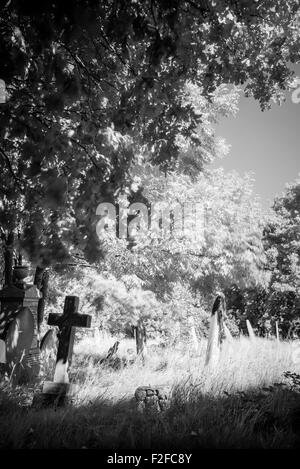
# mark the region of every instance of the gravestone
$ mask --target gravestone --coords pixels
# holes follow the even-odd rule
[[[249,320],[247,318],[246,323],[246,324],[249,336],[250,339],[253,340],[255,339],[255,334],[253,330],[252,326]]]
[[[12,373],[13,380],[19,381],[23,378],[26,381],[31,369],[30,364],[26,359],[31,347],[34,335],[34,319],[30,309],[27,307],[22,307],[14,319],[10,322],[5,336],[6,356],[6,363],[10,374]]]
[[[105,357],[100,360],[99,364],[108,364],[112,362],[112,361],[115,357],[118,351],[118,349],[120,342],[118,341],[116,341],[112,347],[110,347]]]
[[[165,410],[169,407],[170,403],[170,391],[169,387],[163,386],[141,386],[136,389],[135,394],[135,398],[137,406],[137,411],[143,413],[159,413]]]
[[[48,319],[48,324],[59,328],[58,339],[58,346],[55,370],[53,382],[46,381],[43,386],[43,393],[34,396],[33,406],[63,405],[69,401],[76,387],[69,383],[68,373],[68,369],[71,364],[73,348],[75,336],[75,327],[91,327],[91,315],[78,314],[79,298],[75,296],[66,296],[65,301],[63,314],[50,313]]]
[[[226,317],[226,306],[225,297],[223,293],[217,294],[217,296],[213,305],[210,323],[210,326],[206,353],[205,366],[215,367],[218,364],[220,356],[220,349],[222,341],[222,334],[224,322],[224,318]]]
[[[275,322],[276,338],[277,342],[281,341],[280,340],[279,333],[278,321]]]
[[[33,336],[31,342],[30,347],[26,349],[22,364],[31,371],[27,378],[34,381],[38,376],[40,367],[39,354],[40,356],[38,329],[37,324],[37,308],[40,297],[40,293],[34,285],[29,285],[19,281],[14,285],[5,285],[0,292],[1,311],[0,316],[0,340],[6,342],[6,336],[12,322],[16,320],[17,316],[21,310],[21,308],[26,308],[30,310],[33,320]]]
[[[137,324],[133,326],[134,336],[136,341],[136,345],[137,355],[141,357],[143,361],[144,361],[147,355],[147,339],[146,330],[144,325],[142,319],[137,320]]]
[[[67,370],[71,363],[75,335],[75,331],[74,327],[91,327],[91,316],[89,315],[78,313],[79,302],[79,298],[75,296],[67,296],[65,299],[64,310],[62,315],[54,313],[50,313],[48,319],[48,324],[54,326],[58,326],[59,330],[58,338],[59,342],[58,346],[57,355],[56,368],[54,377],[54,381],[63,383],[68,382]]]
[[[49,329],[45,334],[42,339],[40,343],[40,348],[41,352],[50,352],[54,350],[56,350],[58,340],[55,332],[53,329]]]

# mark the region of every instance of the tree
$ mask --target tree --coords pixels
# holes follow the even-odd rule
[[[298,292],[300,287],[300,212],[300,177],[294,183],[287,185],[284,195],[275,199],[273,210],[273,216],[265,228],[265,232],[264,239],[268,257],[272,272],[271,283],[271,288],[275,290],[288,291],[286,290]]]
[[[287,335],[291,326],[299,319],[300,311],[300,300],[299,296],[300,282],[300,178],[298,177],[295,182],[288,185],[283,195],[275,199],[272,218],[266,226],[264,236],[264,242],[270,270],[271,271],[269,300],[268,305],[268,314],[272,321],[278,320],[280,324],[282,332]]]
[[[283,5],[279,0],[200,2],[185,0],[109,1],[79,0],[63,2],[50,0],[39,3],[34,0],[8,2],[3,0],[0,17],[2,79],[6,82],[7,102],[0,105],[0,125],[1,139],[0,152],[2,183],[1,188],[2,206],[0,216],[6,239],[11,232],[21,229],[23,247],[32,261],[45,265],[63,261],[80,250],[89,261],[99,257],[101,251],[95,231],[95,207],[102,198],[112,198],[129,180],[128,172],[133,162],[146,151],[147,157],[164,169],[174,168],[182,151],[178,141],[200,147],[203,143],[195,129],[201,124],[203,116],[181,98],[186,82],[197,85],[205,98],[209,99],[218,86],[225,83],[246,84],[245,92],[254,96],[264,108],[273,96],[279,97],[289,85],[292,75],[288,64],[299,61],[299,3],[293,0]],[[206,155],[200,151],[199,169],[203,167]]]
[[[245,320],[249,319],[256,330],[261,334],[265,334],[268,328],[275,330],[275,322],[278,321],[281,337],[293,337],[293,329],[297,337],[299,330],[300,300],[299,294],[300,280],[300,195],[300,182],[299,178],[293,183],[288,185],[283,195],[275,199],[271,213],[266,217],[262,239],[265,255],[264,263],[262,267],[266,274],[267,282],[245,288],[234,285],[226,291],[229,306],[241,327],[245,332]]]
[[[264,269],[266,260],[262,240],[265,216],[259,202],[253,194],[253,182],[250,176],[241,177],[234,173],[225,173],[221,170],[208,170],[192,176],[174,172],[166,176],[161,172],[149,165],[142,168],[138,167],[134,176],[143,189],[143,195],[150,204],[161,202],[166,205],[168,213],[166,217],[169,225],[158,237],[151,230],[152,226],[145,223],[146,231],[137,231],[135,246],[128,249],[127,239],[117,239],[114,231],[107,233],[106,244],[107,254],[102,267],[120,279],[125,275],[136,275],[143,283],[144,288],[153,291],[161,304],[161,309],[165,314],[165,320],[174,325],[178,321],[185,323],[190,315],[194,317],[199,331],[205,336],[208,322],[208,311],[217,291],[227,289],[233,284],[237,284],[239,288],[253,288],[258,285],[262,288],[267,285],[268,276]],[[185,220],[188,230],[175,232],[172,226],[172,210],[177,206],[184,208],[187,203],[192,209]],[[197,216],[203,215],[203,223],[196,225],[193,210],[197,204],[202,211]],[[197,230],[202,228],[203,232],[199,238]]]

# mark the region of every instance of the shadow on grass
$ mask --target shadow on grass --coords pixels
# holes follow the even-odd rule
[[[268,388],[258,389],[215,397],[203,394],[196,388],[177,386],[173,390],[170,408],[161,414],[138,414],[134,399],[121,400],[113,404],[109,399],[99,398],[84,404],[79,402],[65,408],[37,410],[21,403],[19,393],[7,386],[2,387],[0,394],[0,448],[71,448],[124,449],[157,449],[180,450],[212,448],[294,448],[300,446],[299,416],[300,412],[300,395],[298,391],[284,385],[276,385]]]

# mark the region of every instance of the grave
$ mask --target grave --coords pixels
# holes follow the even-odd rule
[[[99,364],[103,365],[113,363],[113,362],[116,357],[117,351],[118,353],[118,349],[120,342],[118,341],[116,341],[112,347],[110,347],[105,357],[100,360],[99,363]]]
[[[58,342],[56,334],[54,330],[53,329],[49,329],[45,334],[41,340],[40,343],[40,348],[41,352],[51,352],[57,349],[57,343]]]
[[[42,393],[34,396],[33,406],[46,406],[53,405],[60,406],[72,401],[72,397],[77,387],[69,383],[68,370],[71,364],[73,348],[75,336],[75,327],[91,327],[91,315],[78,314],[79,298],[75,296],[66,296],[65,301],[63,314],[50,313],[48,319],[48,324],[59,328],[58,337],[58,344],[55,371],[53,382],[47,381],[44,383]]]
[[[14,371],[14,378],[18,383],[19,379],[32,380],[38,378],[40,367],[40,355],[38,329],[37,314],[38,303],[41,295],[35,285],[26,284],[19,275],[14,275],[14,283],[4,286],[0,292],[1,311],[0,318],[1,361],[4,362],[3,368],[10,373],[12,370],[12,366],[16,365]],[[22,368],[17,366],[20,356],[20,350],[23,350],[24,354],[22,358]],[[22,267],[25,273],[26,266],[17,266],[14,270]],[[22,379],[18,374],[18,370],[22,371]],[[26,347],[22,349],[25,343]]]
[[[210,324],[205,361],[205,366],[215,367],[218,363],[220,356],[220,349],[223,338],[222,337],[222,332],[224,332],[224,320],[226,317],[226,306],[225,297],[223,293],[219,293],[214,302],[212,310]]]
[[[15,318],[9,324],[5,338],[6,360],[7,367],[14,381],[21,382],[19,381],[25,382],[29,380],[28,374],[30,374],[30,369],[26,360],[31,347],[34,335],[34,319],[30,309],[27,307],[21,307],[19,310]]]
[[[250,340],[254,340],[256,337],[253,329],[251,324],[249,320],[247,318],[246,323],[246,324]]]
[[[170,404],[170,389],[165,386],[141,386],[136,389],[135,394],[135,398],[138,412],[144,413],[158,413],[162,412],[168,408]]]

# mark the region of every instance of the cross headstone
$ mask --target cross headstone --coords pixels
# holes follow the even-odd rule
[[[48,325],[54,326],[58,326],[59,330],[58,337],[58,346],[55,372],[54,377],[54,382],[68,383],[68,379],[67,370],[71,363],[75,333],[75,327],[85,327],[89,328],[91,325],[91,315],[78,314],[79,300],[78,296],[67,296],[65,299],[64,310],[62,315],[54,313],[50,313],[48,319]]]
[[[64,405],[75,388],[74,385],[69,384],[69,382],[67,370],[71,363],[75,334],[75,327],[91,327],[91,315],[78,314],[79,298],[75,296],[66,296],[65,301],[63,314],[50,313],[48,319],[48,324],[59,328],[58,337],[58,345],[55,372],[53,382],[46,381],[43,386],[43,392],[34,396],[33,406],[46,406],[55,404],[60,405]]]

